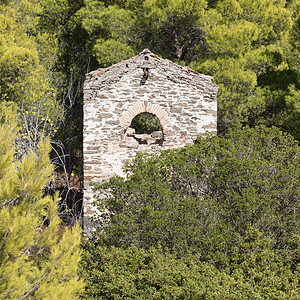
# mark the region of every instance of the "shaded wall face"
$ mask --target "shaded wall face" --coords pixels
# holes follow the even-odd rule
[[[119,81],[99,84],[100,80],[96,78],[92,78],[85,83],[84,94],[84,142],[83,146],[84,158],[84,209],[85,217],[92,215],[95,210],[92,205],[93,194],[89,186],[90,181],[100,182],[109,178],[114,174],[123,176],[122,166],[133,158],[138,151],[147,152],[152,152],[164,149],[178,148],[188,144],[192,144],[195,139],[206,132],[216,133],[217,127],[217,90],[207,86],[196,86],[183,82],[172,82],[160,69],[153,69],[144,85],[139,85],[144,74],[142,69],[138,68],[134,72],[124,75]],[[163,141],[160,135],[156,136],[143,137],[148,143],[143,143],[128,129],[133,118],[141,112],[153,113],[158,117],[163,128]]]

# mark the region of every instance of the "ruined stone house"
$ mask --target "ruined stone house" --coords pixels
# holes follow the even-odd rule
[[[89,182],[102,182],[115,174],[123,176],[122,166],[133,158],[138,151],[151,152],[167,149],[176,148],[192,144],[197,137],[207,132],[216,133],[217,129],[217,97],[218,87],[212,83],[212,77],[200,74],[187,67],[183,67],[165,59],[160,58],[146,49],[138,55],[107,68],[97,70],[87,74],[84,89],[84,119],[83,142],[84,168],[84,226],[87,231],[90,226],[89,218],[96,211],[92,204],[93,200],[93,193]],[[140,133],[133,128],[133,120],[138,116],[143,114],[155,117],[160,126],[154,132]]]

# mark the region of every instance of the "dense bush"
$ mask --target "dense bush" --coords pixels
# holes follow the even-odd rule
[[[248,128],[233,132],[224,137],[210,136],[198,139],[194,145],[177,150],[170,150],[151,155],[139,154],[133,162],[126,166],[127,178],[114,177],[108,182],[100,186],[95,186],[95,191],[98,196],[96,204],[101,214],[95,220],[99,227],[95,234],[95,239],[84,246],[84,255],[81,266],[81,273],[88,285],[82,299],[254,299],[296,299],[300,297],[299,284],[300,260],[299,251],[300,147],[296,141],[276,128],[257,127],[252,129]]]
[[[147,251],[132,246],[126,249],[102,246],[96,243],[90,242],[84,245],[84,254],[81,266],[81,274],[86,280],[86,291],[82,295],[82,299],[238,299],[296,299],[300,296],[299,289],[299,266],[297,271],[292,270],[291,265],[285,264],[281,257],[272,250],[270,240],[262,238],[260,233],[256,230],[251,229],[246,233],[246,238],[238,243],[237,247],[232,250],[230,257],[230,265],[226,270],[220,271],[213,265],[206,262],[202,262],[199,254],[190,254],[180,258],[166,250],[152,247]],[[295,252],[300,250],[299,246],[290,254],[291,258]]]
[[[147,251],[133,247],[126,249],[111,247],[110,248],[94,245],[91,242],[85,250],[82,266],[82,275],[86,278],[87,288],[82,298],[91,299],[193,299],[195,298],[200,299],[211,291],[225,295],[228,292],[230,283],[229,276],[222,274],[214,267],[206,263],[201,263],[197,256],[185,258],[177,259],[175,255],[164,251],[160,248],[151,248]],[[219,283],[224,281],[224,286]]]
[[[152,155],[140,154],[127,168],[127,179],[115,177],[101,187],[97,186],[96,191],[101,197],[95,202],[102,214],[97,220],[99,227],[98,234],[104,244],[125,247],[132,245],[146,249],[159,244],[173,252],[181,255],[187,252],[198,252],[206,259],[226,261],[227,253],[245,233],[250,225],[260,230],[265,237],[271,238],[273,246],[279,249],[286,248],[292,233],[299,233],[300,166],[300,147],[292,137],[284,134],[276,128],[258,127],[254,129],[248,128],[234,132],[225,138],[213,136],[199,139],[195,145],[177,150],[170,150]],[[106,190],[106,199],[102,198]]]

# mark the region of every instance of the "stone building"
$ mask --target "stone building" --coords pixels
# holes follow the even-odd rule
[[[138,55],[107,68],[97,70],[87,74],[84,86],[84,120],[83,143],[84,167],[84,226],[86,230],[91,226],[88,217],[94,214],[95,210],[92,204],[93,200],[93,194],[89,182],[101,182],[110,178],[113,174],[124,175],[122,169],[123,164],[133,159],[138,151],[147,152],[152,152],[165,149],[176,148],[192,144],[198,135],[202,135],[206,132],[217,133],[217,98],[218,86],[212,83],[212,77],[200,74],[187,67],[180,66],[166,59],[162,59],[145,49]],[[147,118],[157,116],[156,122],[161,123],[153,132],[136,132],[131,122],[139,115],[143,115]]]

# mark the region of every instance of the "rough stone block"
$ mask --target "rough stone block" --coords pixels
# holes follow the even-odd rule
[[[164,135],[162,131],[155,131],[151,133],[151,137],[157,139],[163,139]]]
[[[126,131],[126,135],[130,137],[132,137],[135,133],[135,129],[133,128],[128,127]]]

